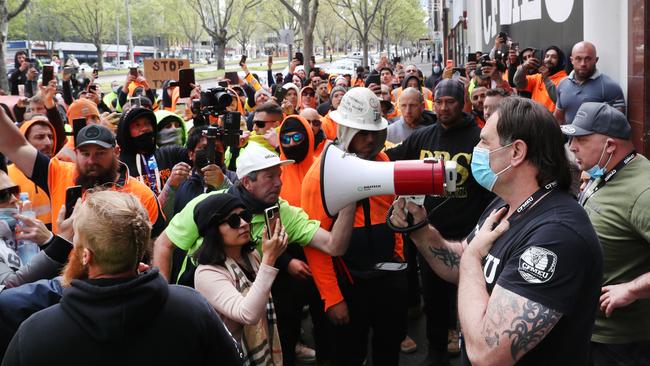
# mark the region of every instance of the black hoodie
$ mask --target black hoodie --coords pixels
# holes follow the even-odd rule
[[[74,280],[70,288],[65,289],[60,303],[35,314],[23,323],[9,345],[2,365],[237,365],[241,365],[240,355],[236,343],[210,304],[195,289],[167,284],[155,269],[130,279],[116,279]]]
[[[151,111],[145,108],[132,108],[128,112],[123,114],[118,125],[116,140],[121,149],[120,156],[120,160],[127,165],[129,171],[129,175],[138,179],[151,188],[155,184],[157,189],[152,189],[154,193],[158,194],[171,174],[171,170],[173,166],[180,162],[186,162],[191,166],[192,164],[188,156],[186,148],[178,146],[166,146],[162,148],[156,148],[155,140],[155,136],[157,132],[157,124],[155,114]],[[140,117],[145,117],[149,119],[154,129],[150,146],[147,147],[148,153],[140,154],[136,150],[128,127],[130,123]],[[158,176],[160,179],[160,186],[157,181],[152,184],[146,172],[145,165],[150,156],[154,154],[158,170]]]

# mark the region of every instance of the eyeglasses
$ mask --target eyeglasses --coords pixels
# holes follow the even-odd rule
[[[15,187],[11,187],[1,190],[0,191],[0,202],[3,203],[8,202],[10,201],[12,196],[18,196],[20,192],[20,190],[19,186],[13,186]]]
[[[319,119],[315,119],[313,120],[309,120],[310,124],[315,127],[319,127],[321,125],[321,121]]]
[[[250,223],[252,219],[252,214],[248,211],[245,210],[239,213],[235,213],[229,216],[224,220],[220,223],[227,223],[231,228],[236,229],[240,227],[241,225],[241,220],[243,220],[247,223]]]
[[[280,137],[280,142],[285,145],[289,145],[293,140],[295,143],[299,143],[304,140],[305,136],[305,134],[300,132],[297,132],[290,135],[288,134],[282,134]]]

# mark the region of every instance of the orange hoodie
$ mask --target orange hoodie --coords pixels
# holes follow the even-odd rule
[[[301,207],[301,203],[300,198],[301,194],[302,180],[310,168],[314,160],[314,135],[308,121],[298,115],[290,115],[285,118],[280,126],[279,134],[282,134],[286,121],[291,119],[299,121],[306,131],[308,150],[306,156],[301,162],[297,162],[293,164],[282,166],[282,189],[279,195],[291,205],[297,207]],[[285,160],[290,159],[286,155],[282,144],[280,144],[280,156],[281,160]]]
[[[330,116],[330,111],[323,117],[321,117],[321,128],[327,138],[327,139],[332,140],[332,141],[336,139],[337,135],[337,124]]]
[[[20,187],[20,192],[29,192],[29,198],[32,203],[34,211],[36,214],[37,218],[46,224],[51,224],[52,222],[51,204],[49,196],[33,182],[23,174],[23,172],[14,164],[8,165],[8,174],[13,181]],[[20,132],[26,137],[29,130],[35,123],[46,124],[52,131],[54,139],[52,149],[55,150],[57,139],[56,132],[52,125],[47,120],[43,119],[34,120],[34,119],[23,123],[20,128]]]

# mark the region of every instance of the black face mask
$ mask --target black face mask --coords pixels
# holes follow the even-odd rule
[[[282,146],[284,153],[288,159],[296,160],[296,163],[299,163],[305,159],[307,155],[308,151],[308,143],[306,136],[304,141],[298,145],[288,147]]]
[[[155,150],[155,139],[156,135],[154,131],[148,132],[136,137],[133,137],[132,140],[133,146],[135,151],[142,154],[153,154]]]

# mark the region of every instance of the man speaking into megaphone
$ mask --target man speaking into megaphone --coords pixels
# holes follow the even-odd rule
[[[406,333],[407,322],[406,291],[406,275],[401,235],[393,233],[386,224],[386,216],[395,196],[390,194],[365,198],[357,202],[353,231],[347,252],[341,257],[334,258],[336,272],[332,271],[333,261],[328,257],[318,259],[313,257],[324,254],[306,252],[315,282],[326,304],[328,316],[337,324],[334,331],[335,365],[361,365],[366,357],[369,330],[372,326],[372,358],[377,365],[397,365],[399,361],[400,344]],[[337,110],[330,113],[331,118],[338,124],[337,139],[339,148],[364,160],[382,162],[389,162],[388,156],[382,152],[387,134],[387,121],[382,118],[379,98],[367,88],[358,87],[351,90],[344,95]],[[321,199],[321,163],[320,158],[312,166],[304,178],[302,186],[301,204],[310,217],[321,221],[321,227],[329,229],[336,219],[328,215]],[[334,174],[341,176],[352,173],[342,169]],[[391,314],[387,316],[376,316],[372,314]]]

